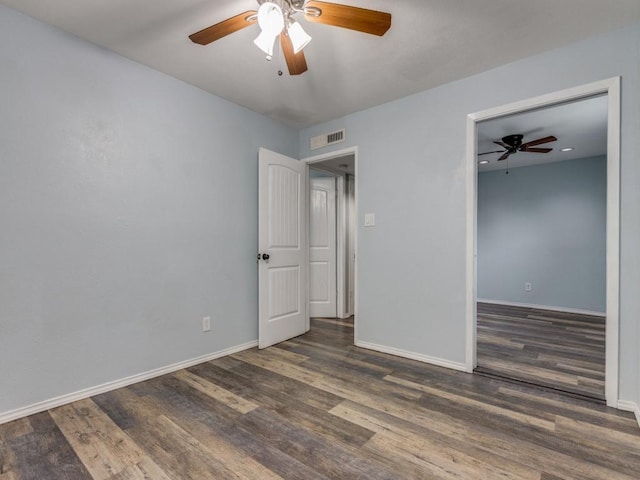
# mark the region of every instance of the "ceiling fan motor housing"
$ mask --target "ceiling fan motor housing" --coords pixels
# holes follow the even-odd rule
[[[523,135],[519,134],[513,134],[503,137],[502,140],[503,142],[512,148],[516,149],[521,146],[523,138]]]

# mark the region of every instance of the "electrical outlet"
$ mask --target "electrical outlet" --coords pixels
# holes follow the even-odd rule
[[[203,332],[207,332],[211,330],[211,317],[207,316],[202,318],[202,330]]]
[[[366,213],[364,216],[364,226],[367,227],[371,227],[375,226],[375,214],[371,213]]]
[[[528,282],[526,283],[525,284],[525,291],[530,292],[532,291],[532,283]]]

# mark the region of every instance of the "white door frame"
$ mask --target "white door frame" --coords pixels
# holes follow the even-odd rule
[[[357,220],[358,204],[358,189],[357,185],[358,179],[358,148],[354,146],[301,159],[301,161],[307,164],[307,180],[309,177],[309,165],[338,157],[353,155],[355,160],[355,170],[354,181],[355,185],[354,214]],[[345,207],[344,190],[344,177],[338,177],[338,191],[339,201],[337,209],[337,258],[342,259],[346,258],[347,246],[344,237],[346,225],[344,211]],[[338,261],[337,269],[338,279],[338,291],[345,290],[346,290],[344,279],[345,270],[343,261]],[[357,261],[355,262],[354,283],[354,316],[357,317],[358,294],[357,287]],[[346,309],[346,305],[343,298],[343,295],[339,295],[337,306],[337,314],[340,316]],[[354,341],[358,339],[357,332],[357,320],[354,324]],[[358,244],[357,231],[357,221],[356,228],[354,232],[356,249]]]
[[[342,260],[347,259],[346,241],[345,243],[346,221],[346,209],[345,184],[345,175],[336,176],[336,259],[340,258]],[[336,310],[336,316],[339,318],[345,318],[346,304],[344,300],[347,289],[345,261],[336,261],[336,274],[337,276],[336,289],[341,295],[337,295]]]
[[[605,394],[607,406],[618,407],[619,376],[619,294],[620,208],[620,77],[613,77],[608,79],[473,113],[467,116],[467,220],[466,291],[467,306],[466,311],[466,370],[471,373],[477,365],[476,312],[477,290],[477,123],[483,121],[598,95],[606,94],[608,99],[607,162],[606,263],[606,336]]]

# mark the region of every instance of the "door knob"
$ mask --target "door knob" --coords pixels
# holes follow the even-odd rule
[[[262,255],[263,260],[269,260],[270,257],[268,253],[267,255],[266,253]]]

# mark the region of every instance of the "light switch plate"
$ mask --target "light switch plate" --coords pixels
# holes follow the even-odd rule
[[[202,328],[203,332],[207,332],[211,330],[211,317],[209,316],[205,316],[207,317],[203,317],[202,322]]]
[[[372,213],[366,213],[364,216],[364,226],[367,227],[371,227],[375,226],[375,215]]]

